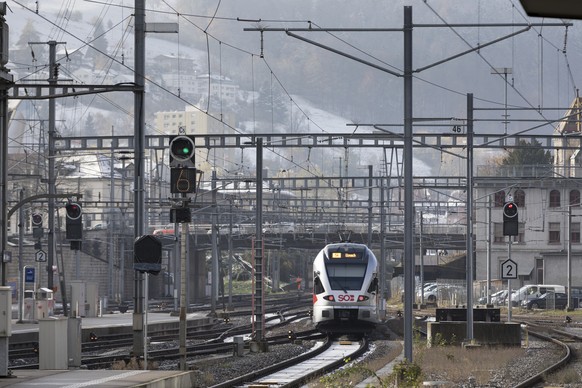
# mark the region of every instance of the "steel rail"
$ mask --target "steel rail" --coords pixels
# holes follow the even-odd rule
[[[223,388],[243,385],[252,385],[253,383],[257,386],[264,385],[258,380],[274,373],[279,372],[308,360],[314,359],[320,356],[330,349],[335,342],[328,336],[322,345],[310,351],[260,370],[255,371],[225,382],[214,385],[210,388]],[[363,338],[358,349],[350,354],[344,355],[335,361],[315,370],[313,370],[307,373],[298,375],[294,380],[280,385],[282,387],[298,387],[317,376],[325,374],[345,364],[346,358],[354,359],[362,355],[368,348],[368,342],[366,338]]]
[[[534,336],[554,343],[562,347],[564,352],[564,356],[560,360],[541,371],[537,373],[529,378],[524,380],[512,388],[523,388],[532,387],[536,384],[544,381],[544,376],[555,371],[559,369],[571,361],[572,353],[570,346],[563,342],[557,339],[538,332],[532,331],[528,333]]]

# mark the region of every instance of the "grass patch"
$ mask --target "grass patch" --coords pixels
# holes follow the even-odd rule
[[[125,361],[121,360],[114,363],[111,368],[113,370],[143,370],[144,368],[143,360],[137,360],[134,356],[126,363]],[[154,361],[148,361],[148,365],[147,370],[156,370],[159,368],[159,364]]]
[[[444,380],[459,384],[466,383],[467,371],[472,369],[475,380],[477,384],[486,384],[490,382],[494,372],[513,360],[524,355],[525,349],[517,347],[481,347],[478,351],[474,351],[457,346],[439,346],[428,348],[419,346],[415,351],[416,355],[415,358],[421,367],[424,380]],[[479,370],[474,370],[477,364]]]
[[[308,384],[309,388],[338,388],[351,387],[371,376],[375,374],[375,381],[372,385],[376,387],[390,387],[389,381],[393,381],[392,377],[383,377],[376,375],[376,372],[382,368],[388,363],[398,356],[402,351],[402,346],[396,347],[390,347],[390,350],[378,357],[373,357],[368,361],[357,363],[348,363],[351,361],[346,359],[346,366],[340,370],[335,371]]]

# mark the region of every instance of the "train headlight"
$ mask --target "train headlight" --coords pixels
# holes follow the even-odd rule
[[[334,296],[332,295],[327,295],[322,298],[328,301],[332,301],[331,302],[335,301]]]
[[[359,295],[358,298],[358,302],[361,302],[369,300],[369,297],[364,295]]]

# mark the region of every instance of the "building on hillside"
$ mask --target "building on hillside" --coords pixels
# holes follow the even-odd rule
[[[83,204],[83,223],[85,228],[91,228],[98,224],[108,224],[113,228],[118,228],[120,233],[132,225],[133,213],[129,208],[134,199],[133,182],[133,164],[112,159],[110,154],[98,154],[96,155],[72,155],[62,159],[57,166],[57,193],[79,193],[83,195],[79,202]]]
[[[199,74],[196,78],[196,84],[197,94],[203,98],[209,95],[214,99],[218,98],[225,106],[230,105],[234,105],[236,101],[236,97],[238,93],[239,86],[228,77],[206,74]]]
[[[234,113],[223,113],[221,120],[209,115],[199,107],[190,106],[186,106],[183,111],[163,111],[155,113],[155,126],[158,131],[170,135],[178,135],[182,130],[184,134],[213,134],[220,135],[226,133],[232,133],[232,129],[235,125]],[[214,169],[219,169],[230,173],[234,173],[240,161],[240,150],[212,148],[212,152],[201,144],[196,144],[197,149],[196,156],[196,168],[202,171],[205,176],[204,180],[210,180],[211,172]],[[220,140],[220,136],[216,136],[216,141]]]

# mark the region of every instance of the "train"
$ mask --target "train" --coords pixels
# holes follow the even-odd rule
[[[373,330],[379,319],[379,310],[381,298],[378,283],[378,274],[379,268],[378,261],[373,252],[365,244],[346,242],[327,244],[317,255],[313,262],[313,294],[312,321],[321,332],[367,332]]]

